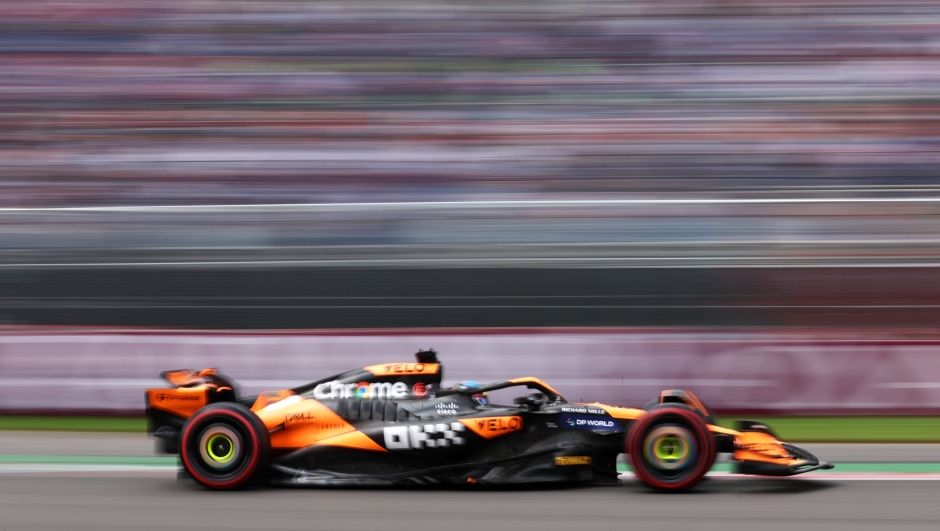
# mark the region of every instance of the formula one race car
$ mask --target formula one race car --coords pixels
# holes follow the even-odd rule
[[[371,366],[332,376],[294,389],[238,398],[234,385],[213,369],[169,371],[162,375],[172,388],[147,389],[147,412],[151,432],[164,452],[179,454],[184,473],[211,489],[233,489],[254,481],[323,485],[376,485],[453,483],[485,485],[558,482],[583,483],[618,483],[617,456],[627,452],[637,478],[660,490],[682,490],[697,484],[712,466],[718,452],[733,453],[737,473],[784,476],[833,467],[800,448],[780,441],[763,425],[742,420],[737,431],[716,426],[712,412],[690,391],[668,390],[641,409],[570,403],[554,389],[537,378],[527,377],[487,384],[464,382],[442,390],[442,368],[433,350],[418,352],[416,363],[393,363]]]

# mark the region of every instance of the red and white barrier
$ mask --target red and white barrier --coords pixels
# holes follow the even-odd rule
[[[573,401],[594,401],[640,407],[666,388],[690,389],[718,411],[800,414],[892,413],[935,413],[940,410],[940,337],[914,331],[883,333],[868,331],[778,331],[583,329],[448,330],[237,332],[212,333],[110,330],[85,331],[32,328],[0,329],[0,411],[13,411],[134,413],[143,411],[143,389],[163,385],[157,374],[166,369],[216,367],[240,384],[243,394],[287,388],[353,368],[390,361],[409,361],[418,349],[436,348],[444,365],[445,384],[461,380],[493,381],[522,376],[539,376]]]

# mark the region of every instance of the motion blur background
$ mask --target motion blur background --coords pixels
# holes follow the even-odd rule
[[[9,412],[142,412],[140,393],[162,369],[216,365],[253,391],[296,384],[363,364],[406,359],[419,347],[440,349],[450,378],[494,380],[531,372],[556,384],[570,398],[640,405],[665,387],[689,387],[719,410],[801,414],[940,412],[940,304],[940,3],[929,1],[391,1],[30,0],[0,1],[0,409]]]

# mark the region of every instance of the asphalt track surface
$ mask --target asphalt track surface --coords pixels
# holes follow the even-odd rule
[[[616,486],[551,489],[488,490],[473,488],[437,489],[264,489],[234,492],[211,492],[190,484],[180,484],[166,474],[148,476],[138,473],[133,476],[6,475],[0,478],[0,530],[58,529],[93,530],[110,529],[185,529],[252,530],[271,529],[362,530],[497,530],[520,529],[547,530],[618,529],[780,530],[809,529],[829,530],[936,529],[940,523],[940,481],[851,481],[799,479],[710,479],[686,494],[664,494],[651,491],[631,478]]]
[[[724,476],[711,477],[687,494],[656,493],[629,476],[616,486],[557,488],[487,489],[473,486],[429,489],[323,488],[267,488],[233,492],[210,492],[190,482],[177,483],[175,471],[164,468],[57,470],[51,468],[0,473],[0,530],[69,529],[83,530],[118,529],[292,529],[389,531],[513,529],[559,530],[610,529],[792,530],[797,529],[937,529],[940,524],[940,479],[860,478],[809,476],[777,479]],[[35,454],[53,455],[152,456],[152,442],[141,434],[109,434],[30,432],[0,432],[0,456]],[[806,445],[808,449],[834,461],[940,462],[939,445]]]

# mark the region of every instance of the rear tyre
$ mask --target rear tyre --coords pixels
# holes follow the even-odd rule
[[[704,420],[700,415],[685,408],[662,407],[651,411],[633,423],[628,434],[626,450],[630,457],[635,475],[642,481],[656,489],[674,491],[690,488],[699,482],[710,469],[716,454],[715,442]]]
[[[224,490],[239,488],[256,478],[265,470],[270,453],[270,442],[268,433],[262,421],[245,406],[235,403],[220,403],[207,406],[196,412],[183,426],[180,445],[180,455],[185,469],[197,482],[211,489]]]

